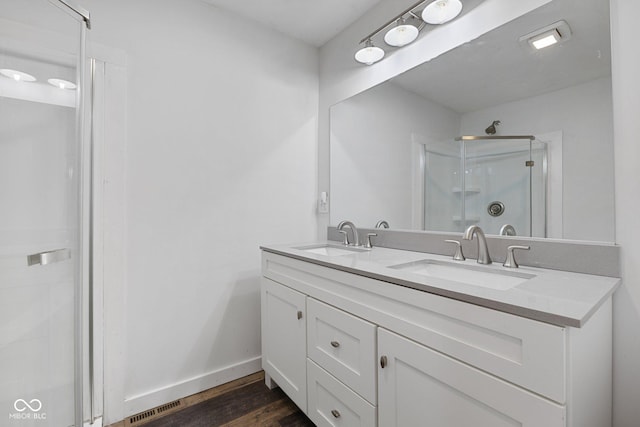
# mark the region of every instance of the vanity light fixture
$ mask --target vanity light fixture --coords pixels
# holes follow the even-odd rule
[[[366,39],[365,47],[356,52],[355,57],[356,61],[367,65],[371,65],[376,62],[380,60],[384,57],[385,53],[381,48],[374,46],[371,39]]]
[[[63,79],[51,78],[47,80],[49,84],[50,84],[60,89],[70,90],[74,90],[77,86],[73,83]]]
[[[386,29],[384,38],[386,44],[393,47],[401,47],[409,44],[416,40],[421,30],[427,25],[440,25],[455,19],[462,11],[463,7],[462,0],[421,0],[392,19],[361,40],[360,44],[365,43],[365,46],[356,53],[355,60],[361,63],[370,65],[382,59],[386,53],[380,48],[373,45],[373,38]]]
[[[397,25],[393,27],[385,34],[384,39],[387,44],[391,46],[397,47],[401,47],[406,45],[412,42],[417,38],[419,33],[418,28],[413,25],[406,24],[404,18],[399,18],[397,21]]]
[[[8,78],[10,78],[17,82],[32,82],[37,81],[35,77],[27,73],[18,70],[8,69],[0,69],[0,74]]]
[[[555,44],[567,41],[571,38],[571,30],[567,22],[563,20],[561,20],[545,27],[539,29],[520,37],[518,41],[522,42],[526,41],[531,46],[535,49],[538,50],[551,46]]]

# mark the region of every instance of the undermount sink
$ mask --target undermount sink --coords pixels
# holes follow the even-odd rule
[[[298,247],[294,248],[309,253],[327,256],[339,256],[352,255],[357,253],[366,251],[366,250],[353,247],[325,244],[320,245],[315,245],[302,247]]]
[[[439,278],[476,286],[497,290],[507,290],[522,284],[535,277],[533,274],[500,270],[491,270],[487,267],[459,264],[448,262],[432,260],[421,260],[413,262],[396,265],[389,267],[394,269],[409,272],[426,276]]]

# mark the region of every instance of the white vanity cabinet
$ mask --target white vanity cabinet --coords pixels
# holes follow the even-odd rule
[[[263,366],[268,384],[274,380],[318,426],[447,426],[606,427],[611,425],[611,298],[607,299],[580,329],[554,325],[405,287],[324,265],[264,251],[262,293]],[[303,311],[302,319],[297,318],[297,311]]]

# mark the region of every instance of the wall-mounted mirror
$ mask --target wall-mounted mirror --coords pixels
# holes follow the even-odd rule
[[[353,220],[358,226],[372,227],[380,220],[387,220],[391,228],[436,231],[461,231],[470,224],[479,224],[489,234],[500,234],[506,224],[512,225],[517,235],[599,241],[614,241],[614,211],[613,139],[609,19],[609,0],[554,0],[549,3],[437,58],[333,106],[330,113],[331,208],[330,221],[333,225],[344,219]],[[543,31],[560,34],[561,39],[554,45],[537,51],[530,42]],[[461,141],[461,136],[479,136],[483,139]]]

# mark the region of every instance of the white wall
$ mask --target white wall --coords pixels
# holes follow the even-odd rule
[[[386,84],[378,86],[333,106],[331,112],[331,217],[333,225],[344,219],[353,220],[356,225],[373,228],[378,220],[387,220],[393,228],[412,229],[414,193],[416,189],[412,188],[415,154],[421,144],[442,141],[455,134],[459,125],[459,115],[451,110],[429,101],[396,85]],[[337,183],[350,183],[341,186]]]
[[[317,87],[317,50],[237,18],[196,0],[177,2],[173,1],[103,2],[95,0],[86,2],[94,20],[91,40],[126,50],[128,57],[126,205],[126,305],[122,314],[126,318],[124,413],[130,414],[245,374],[259,366],[260,346],[259,309],[260,243],[312,240],[315,236],[314,202],[316,177]],[[112,422],[120,418],[106,409]],[[214,373],[234,366],[233,372]]]
[[[563,234],[561,238],[612,242],[614,238],[613,125],[611,91],[611,79],[605,78],[557,91],[464,114],[461,120],[461,134],[481,134],[485,127],[494,120],[502,121],[497,133],[502,135],[527,134],[539,135],[555,131],[563,131],[563,204]]]
[[[317,187],[318,50],[196,0],[174,1],[83,0],[82,5],[92,12],[91,42],[125,50],[127,63],[126,127],[125,205],[107,208],[125,210],[126,237],[122,256],[126,257],[125,283],[105,283],[105,287],[124,287],[124,303],[105,307],[105,317],[122,319],[123,331],[105,330],[106,363],[116,377],[105,377],[107,424],[122,417],[255,371],[260,367],[259,283],[260,269],[259,244],[311,240],[316,238],[315,196]],[[6,0],[2,13],[30,24],[47,27],[48,13],[32,13],[23,1]],[[124,353],[109,350],[123,347],[109,339],[124,339]]]
[[[640,423],[640,407],[639,403],[640,389],[640,228],[638,224],[638,213],[640,209],[640,174],[637,169],[640,156],[640,146],[637,139],[640,134],[640,79],[640,58],[636,41],[638,37],[637,18],[640,14],[640,2],[624,0],[611,0],[613,97],[615,150],[615,196],[616,218],[616,242],[621,245],[621,267],[623,284],[614,297],[614,427],[637,427]]]

